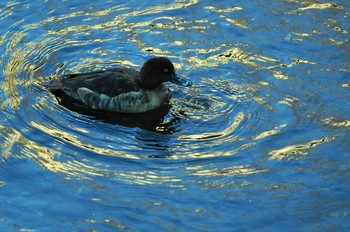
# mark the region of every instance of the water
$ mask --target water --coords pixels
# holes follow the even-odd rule
[[[249,1],[93,1],[5,1],[0,2],[0,104],[1,108],[0,117],[0,231],[310,231],[345,231],[350,229],[350,204],[349,177],[350,140],[349,15],[350,3],[346,1]],[[139,69],[145,60],[155,56],[167,56],[173,61],[178,73],[191,80],[195,85],[186,88],[168,84],[173,96],[170,107],[159,121],[139,122],[139,118],[126,118],[127,125],[115,120],[111,122],[69,110],[61,105],[45,87],[54,79],[63,74],[98,70],[123,66]]]

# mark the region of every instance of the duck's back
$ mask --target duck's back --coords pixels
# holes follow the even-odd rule
[[[83,73],[71,74],[65,75],[51,84],[49,88],[50,91],[55,92],[62,91],[70,96],[76,94],[79,88],[87,88],[99,94],[103,94],[111,97],[116,96],[120,94],[129,92],[134,91],[139,91],[140,87],[137,83],[139,74],[139,72],[135,70],[127,68],[117,68],[103,71],[99,71],[87,73]]]

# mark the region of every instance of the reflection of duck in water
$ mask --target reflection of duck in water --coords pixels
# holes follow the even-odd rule
[[[184,86],[190,86],[191,82],[184,79],[176,74],[173,64],[169,59],[162,57],[148,59],[139,72],[133,69],[127,68],[118,68],[102,71],[88,73],[68,74],[55,81],[49,86],[49,90],[61,99],[61,104],[77,112],[90,115],[108,115],[108,112],[126,113],[130,115],[137,113],[146,113],[157,114],[157,110],[163,113],[164,109],[169,110],[167,104],[170,98],[169,90],[163,83],[169,81]]]

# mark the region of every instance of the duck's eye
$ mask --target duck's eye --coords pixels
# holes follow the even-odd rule
[[[165,72],[166,74],[169,70],[166,68],[162,70]]]

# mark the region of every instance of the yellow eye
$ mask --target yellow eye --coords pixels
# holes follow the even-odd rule
[[[169,70],[166,68],[162,70],[165,72],[166,74]]]

